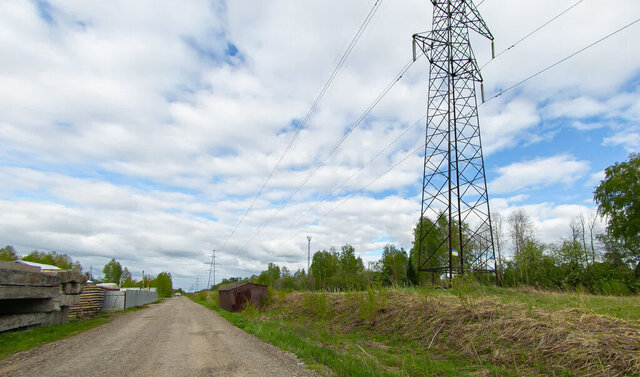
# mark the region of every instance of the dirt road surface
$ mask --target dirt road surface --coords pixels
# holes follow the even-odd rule
[[[313,372],[306,370],[295,357],[261,341],[230,324],[216,313],[183,297],[175,297],[142,310],[123,315],[104,325],[60,341],[14,355],[0,362],[0,376],[191,376],[315,376]]]

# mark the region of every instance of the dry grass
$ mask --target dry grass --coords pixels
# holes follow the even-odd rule
[[[547,374],[560,375],[605,376],[640,375],[640,324],[596,314],[586,309],[574,308],[556,310],[535,308],[516,303],[506,303],[493,299],[436,295],[418,291],[386,290],[381,292],[335,293],[293,293],[274,300],[270,309],[302,314],[311,319],[330,319],[330,331],[345,332],[353,330],[370,331],[396,338],[413,340],[432,352],[443,355],[455,354],[482,363],[486,362],[515,369],[518,374],[531,375]],[[324,296],[320,300],[312,295]]]

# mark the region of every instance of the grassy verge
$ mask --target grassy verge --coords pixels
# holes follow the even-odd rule
[[[398,336],[391,336],[365,330],[342,331],[336,328],[335,323],[327,319],[313,319],[303,314],[290,313],[286,315],[282,310],[260,311],[251,306],[240,313],[230,313],[220,308],[215,300],[201,295],[188,295],[193,301],[217,312],[223,317],[236,326],[261,339],[293,354],[306,363],[308,368],[318,370],[321,374],[343,376],[432,376],[475,376],[479,374],[501,376],[515,375],[511,370],[484,362],[477,362],[452,354],[444,355],[433,352],[424,352],[416,341]]]
[[[107,313],[99,315],[93,318],[84,320],[71,320],[66,323],[59,325],[37,327],[21,330],[11,331],[0,333],[0,360],[4,359],[16,353],[28,350],[49,343],[76,335],[80,333],[102,325],[123,314],[143,309],[149,305],[140,307],[128,309],[122,312]],[[162,302],[159,300],[150,305]]]
[[[305,337],[294,328],[287,325],[287,321],[280,319],[262,320],[258,321],[247,313],[231,313],[221,309],[213,302],[191,298],[196,302],[216,311],[227,320],[236,326],[259,338],[280,348],[293,353],[302,360],[312,369],[321,370],[326,366],[336,371],[338,375],[347,376],[370,376],[370,373],[363,373],[365,366],[356,358],[346,355],[339,354],[334,350]]]
[[[640,373],[640,310],[637,297],[612,297],[565,293],[462,286],[453,290],[391,289],[376,291],[336,293],[275,293],[269,306],[260,311],[250,306],[241,313],[229,313],[220,309],[213,298],[205,294],[189,297],[194,301],[215,310],[232,323],[266,341],[295,354],[312,368],[342,376],[379,376],[550,375],[636,375]]]
[[[0,359],[3,359],[13,354],[31,349],[52,342],[65,338],[70,337],[82,332],[109,322],[109,318],[105,315],[86,320],[70,321],[64,324],[58,325],[38,327],[24,330],[20,330],[0,333]]]

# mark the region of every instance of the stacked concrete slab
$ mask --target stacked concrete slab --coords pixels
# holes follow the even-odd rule
[[[85,279],[81,273],[69,270],[61,270],[43,271],[38,267],[29,266],[10,262],[0,262],[0,332],[13,329],[41,325],[52,325],[66,322],[69,306],[77,303],[79,296],[83,289]]]

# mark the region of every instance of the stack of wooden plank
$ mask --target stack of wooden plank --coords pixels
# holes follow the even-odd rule
[[[86,285],[81,295],[80,293],[78,303],[69,307],[69,318],[74,318],[81,319],[90,318],[98,314],[102,310],[104,295],[104,289],[95,285]]]
[[[0,332],[13,329],[39,325],[52,325],[66,322],[69,306],[77,303],[79,295],[82,291],[85,278],[80,272],[67,270],[43,271],[39,268],[10,262],[0,262]]]

